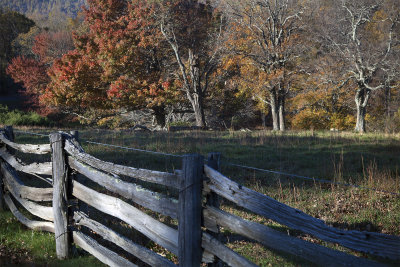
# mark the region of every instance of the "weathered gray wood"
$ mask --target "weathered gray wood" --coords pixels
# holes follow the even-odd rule
[[[86,153],[79,147],[70,140],[66,140],[65,149],[69,154],[80,161],[100,170],[107,172],[112,173],[119,175],[123,175],[140,179],[144,181],[160,184],[176,188],[178,188],[178,180],[177,175],[170,173],[135,168],[116,164],[110,162],[106,162],[98,159]]]
[[[191,155],[185,155],[183,159],[182,175],[180,177],[179,206],[178,224],[179,236],[179,265],[186,267],[200,266],[202,257],[202,253],[200,249],[201,245],[201,220],[202,198],[203,166],[204,158],[200,155],[195,154]]]
[[[216,207],[207,207],[203,212],[206,228],[208,223],[212,225],[217,224],[223,227],[231,230],[236,233],[255,240],[274,250],[290,254],[321,266],[381,266],[381,264],[362,258],[360,258],[338,251],[293,237],[281,232],[272,229],[264,225],[249,221],[215,208]]]
[[[8,189],[8,190],[20,204],[32,214],[45,220],[53,221],[54,219],[52,207],[48,207],[39,205],[35,203],[22,198],[21,195],[27,198],[45,199],[48,192],[45,192],[49,189],[34,188],[26,187],[20,187],[19,184],[23,184],[18,177],[14,170],[5,162],[1,162],[1,171],[3,178],[4,187]],[[33,196],[36,192],[38,196]]]
[[[400,237],[371,232],[349,231],[343,230],[328,226],[321,220],[315,218],[301,211],[288,206],[269,197],[240,185],[234,182],[208,166],[206,164],[204,168],[205,173],[210,180],[208,183],[208,187],[215,192],[238,205],[258,214],[294,229],[310,234],[322,240],[339,244],[343,246],[354,250],[372,254],[378,256],[394,259],[400,259]]]
[[[202,246],[205,250],[214,252],[215,257],[216,256],[226,263],[230,266],[241,267],[253,267],[258,266],[248,260],[242,256],[238,254],[213,237],[209,234],[208,234],[204,232],[202,234]]]
[[[1,157],[16,170],[19,171],[27,173],[36,174],[51,175],[52,173],[52,167],[51,162],[39,163],[34,163],[27,165],[23,163],[17,158],[7,152],[6,148],[0,148],[0,157]]]
[[[178,254],[178,231],[172,228],[167,226],[136,208],[117,198],[103,194],[84,186],[76,181],[73,181],[72,195],[85,202],[100,211],[121,219],[155,242],[164,247],[176,255]]]
[[[69,255],[70,242],[68,232],[68,201],[67,197],[68,177],[65,157],[63,149],[63,137],[61,133],[54,133],[50,135],[50,140],[52,151],[53,192],[53,199],[52,203],[54,216],[55,231],[56,249],[57,257],[60,259],[66,259]]]
[[[5,210],[4,195],[4,188],[3,177],[0,176],[0,212],[4,211]],[[9,138],[9,139],[14,140],[14,138],[13,131],[11,126],[6,126],[4,129],[0,130],[0,133],[4,133],[7,137],[8,134]],[[2,145],[1,149],[7,149],[5,145]]]
[[[4,180],[5,186],[8,190],[21,205],[32,214],[45,220],[52,221],[54,220],[53,211],[52,212],[52,207],[48,207],[39,205],[34,202],[28,200],[22,199],[18,193],[14,191],[14,187],[10,186],[7,181],[9,180],[7,179]],[[2,166],[2,170],[3,172],[3,168]]]
[[[176,219],[177,215],[178,200],[168,197],[163,194],[151,191],[139,185],[132,183],[128,183],[123,181],[117,177],[112,176],[91,167],[78,161],[72,157],[69,157],[68,160],[70,167],[110,191],[118,194],[126,198],[131,200],[144,207]]]
[[[214,169],[215,170],[219,171],[220,167],[220,161],[221,153],[209,153],[208,156],[207,165]],[[207,205],[219,208],[221,199],[220,198],[217,193],[211,192],[208,194],[207,195]]]
[[[82,150],[83,153],[83,148],[80,147],[79,142],[79,132],[76,130],[72,130],[71,132],[70,130],[70,135],[71,141],[79,146]],[[87,204],[82,201],[78,200],[78,206],[79,210],[80,210],[88,214],[89,214],[89,207]],[[86,184],[86,180],[85,180],[83,175],[81,175],[78,173],[72,172],[71,175],[71,179],[75,180],[82,181],[85,186]]]
[[[85,214],[81,212],[74,212],[74,218],[75,224],[78,225],[87,227],[95,232],[99,235],[104,239],[114,243],[141,260],[146,263],[152,266],[168,266],[172,267],[176,266],[175,264],[165,258],[150,250],[133,242],[125,237],[120,235],[114,231],[106,227],[98,222],[91,219]]]
[[[20,213],[18,209],[17,209],[9,195],[10,194],[5,194],[4,198],[6,203],[10,210],[17,219],[23,224],[29,228],[34,230],[51,232],[54,233],[54,224],[50,222],[38,221],[36,221],[30,220]]]
[[[40,154],[46,154],[51,152],[51,149],[49,144],[38,145],[28,144],[18,144],[11,141],[6,137],[4,132],[0,132],[0,141],[1,141],[12,148],[20,151],[25,153]]]
[[[0,162],[1,168],[1,173],[5,183],[9,189],[15,195],[23,199],[27,199],[35,201],[52,201],[53,188],[38,188],[25,186],[23,182],[19,178],[18,174],[15,171],[11,166],[4,162]]]
[[[220,163],[221,153],[217,153],[213,152],[215,153],[210,153],[208,154],[207,165],[214,169],[219,171],[220,169]],[[205,197],[207,198],[206,205],[207,205],[218,208],[220,207],[220,204],[221,200],[219,195],[213,192],[208,192],[207,196]],[[222,236],[220,232],[219,226],[216,224],[211,228],[209,223],[208,232],[209,234],[215,238],[220,241],[222,240]],[[217,258],[216,258],[214,262],[213,262],[207,265],[210,267],[222,267],[223,265],[221,261]]]
[[[74,243],[94,256],[102,262],[110,266],[120,267],[123,266],[130,266],[134,267],[138,265],[136,265],[130,262],[116,253],[108,249],[101,245],[92,238],[82,233],[77,231],[73,231],[73,237]]]

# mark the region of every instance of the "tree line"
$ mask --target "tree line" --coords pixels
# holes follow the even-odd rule
[[[273,130],[283,131],[288,127],[300,129],[351,129],[365,133],[368,121],[370,129],[398,130],[400,126],[399,94],[400,34],[400,8],[396,0],[343,0],[339,1],[327,0],[310,1],[290,0],[227,0],[213,1],[179,0],[172,1],[114,0],[88,0],[79,19],[71,19],[63,30],[31,30],[29,39],[25,32],[16,38],[20,40],[20,54],[11,61],[6,71],[16,82],[20,82],[41,111],[73,114],[86,122],[103,123],[125,112],[133,110],[149,110],[157,123],[162,126],[169,122],[172,114],[193,114],[196,126],[203,127],[214,125],[229,127],[244,125],[254,116],[261,116],[264,124],[270,124]]]

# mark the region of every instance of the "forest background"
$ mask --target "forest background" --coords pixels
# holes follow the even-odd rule
[[[209,1],[179,0],[174,1],[112,0],[29,0],[5,0],[0,3],[0,76],[1,110],[0,121],[7,124],[68,125],[72,122],[111,128],[132,127],[139,124],[154,129],[161,129],[171,125],[209,127],[216,129],[260,128],[266,127],[279,131],[289,129],[322,129],[399,132],[400,128],[400,7],[397,0],[340,0],[280,0],[245,1],[231,0]]]

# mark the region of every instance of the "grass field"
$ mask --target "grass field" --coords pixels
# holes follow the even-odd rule
[[[246,132],[209,132],[145,133],[124,131],[82,130],[79,135],[82,145],[87,152],[101,159],[135,167],[169,171],[181,168],[181,158],[134,151],[113,147],[108,147],[86,142],[90,141],[180,155],[191,153],[199,153],[206,156],[210,152],[222,152],[221,172],[228,177],[252,189],[270,196],[286,204],[299,209],[332,225],[340,228],[372,231],[394,235],[400,235],[399,223],[400,219],[400,183],[399,171],[400,163],[400,139],[399,135],[369,134],[359,135],[351,133],[319,132],[288,132],[283,134],[266,131]],[[40,264],[47,261],[51,265],[57,265],[61,262],[54,260],[55,252],[53,237],[48,234],[33,232],[22,227],[7,212],[0,215],[0,255],[5,254],[9,258],[14,254],[23,253],[29,262]],[[239,238],[228,231],[223,231],[229,246],[261,266],[287,266],[308,265],[289,256],[269,251],[260,245]],[[259,216],[244,211],[225,201],[222,208],[244,218],[268,225],[274,228],[316,243],[343,250],[334,244],[327,244],[306,235],[293,231]],[[306,180],[289,176],[251,170],[232,166],[231,163],[315,178],[330,180],[336,183],[354,184],[361,187],[352,187]],[[16,133],[16,143],[48,143],[48,138]],[[99,265],[94,258],[83,255],[69,262],[74,265]],[[45,133],[52,131],[44,129],[19,129]],[[400,263],[385,261],[393,266]],[[366,188],[381,190],[386,192],[371,190]],[[34,159],[26,157],[27,161]]]

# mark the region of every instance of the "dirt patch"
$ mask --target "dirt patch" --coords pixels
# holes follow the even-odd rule
[[[32,258],[26,250],[22,250],[14,249],[6,247],[5,246],[0,244],[0,266],[34,266],[32,263]]]

